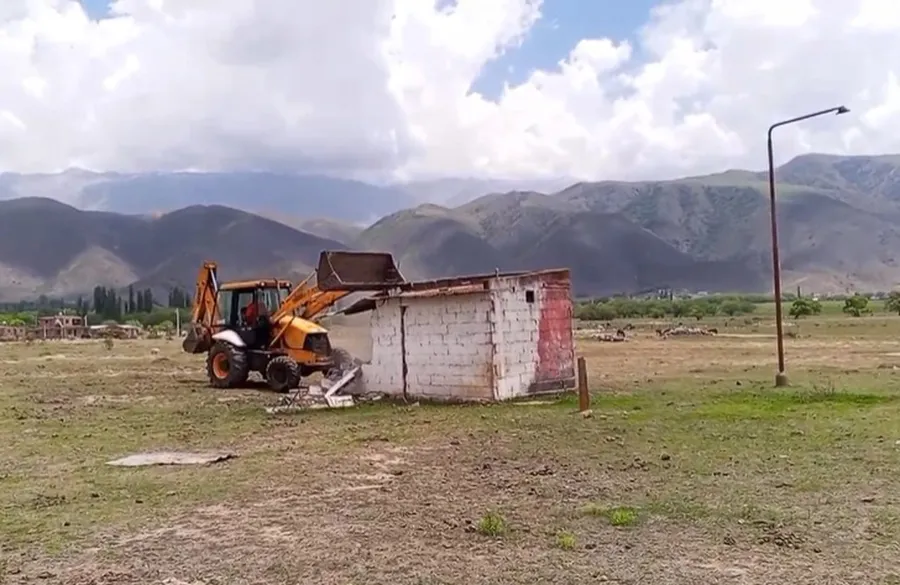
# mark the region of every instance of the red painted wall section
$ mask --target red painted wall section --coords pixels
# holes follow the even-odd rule
[[[556,283],[545,283],[540,290],[540,305],[538,339],[538,362],[535,373],[535,383],[545,385],[552,382],[573,379],[575,375],[574,354],[574,342],[572,326],[573,310],[569,286]]]

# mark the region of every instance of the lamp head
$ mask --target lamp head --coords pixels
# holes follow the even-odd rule
[[[844,106],[841,106],[836,109],[836,115],[840,115],[845,114],[850,112],[850,110]]]

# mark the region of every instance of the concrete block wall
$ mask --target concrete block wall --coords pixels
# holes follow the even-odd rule
[[[443,400],[505,400],[534,393],[572,388],[574,384],[574,340],[572,330],[572,306],[568,279],[542,279],[540,275],[525,277],[504,277],[491,279],[489,291],[460,295],[395,298],[384,301],[371,314],[372,360],[362,368],[366,390],[393,395],[404,395],[403,354],[401,347],[401,306],[406,307],[402,320],[405,329],[406,396]]]
[[[491,363],[492,348],[490,330],[490,317],[491,303],[487,292],[463,295],[411,299],[407,307],[405,319],[407,335],[408,394],[432,399],[493,400]]]
[[[492,318],[496,349],[494,359],[496,377],[495,400],[506,400],[525,394],[534,379],[538,358],[537,347],[540,311],[539,292],[533,287],[514,279],[505,279],[497,282],[492,291],[494,310]],[[534,301],[528,302],[528,290],[532,292]]]
[[[387,300],[373,311],[371,319],[371,333],[373,337],[372,360],[362,368],[367,391],[399,396],[403,394],[403,363],[400,332],[401,306],[405,305],[404,323],[407,372],[406,381],[406,395],[439,400],[493,400],[490,322],[491,301],[486,293],[419,298],[397,298]]]
[[[401,346],[400,315],[400,306],[399,299],[391,299],[381,303],[370,315],[370,333],[372,340],[372,350],[370,362],[362,366],[363,378],[366,391],[392,395],[402,395],[403,385],[403,375]]]

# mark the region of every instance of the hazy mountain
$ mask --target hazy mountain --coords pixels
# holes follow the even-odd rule
[[[429,202],[451,207],[465,204],[486,194],[493,193],[504,193],[512,191],[530,191],[544,193],[554,193],[575,182],[570,179],[519,180],[504,180],[458,179],[451,178],[428,181],[413,182],[400,187],[420,202]]]
[[[669,286],[716,291],[768,291],[771,285],[769,210],[766,172],[731,170],[719,174],[668,181],[579,183],[549,195],[526,190],[486,195],[458,206],[428,203],[391,210],[395,190],[349,182],[343,196],[303,195],[292,209],[261,210],[269,219],[218,205],[194,205],[154,218],[101,212],[84,212],[48,199],[0,200],[0,297],[81,292],[98,283],[122,286],[134,281],[164,288],[173,284],[191,285],[199,262],[211,257],[236,275],[275,273],[305,274],[322,248],[352,247],[393,251],[408,278],[567,266],[573,270],[577,294],[606,294]],[[778,169],[778,200],[785,287],[799,284],[811,291],[842,292],[848,289],[890,289],[900,278],[895,251],[900,243],[900,156],[850,157],[811,155],[797,158]],[[203,200],[220,198],[225,191],[239,203],[264,199],[239,195],[255,189],[272,193],[273,200],[287,197],[287,180],[266,175],[234,174],[231,191],[209,188],[226,177],[145,176],[130,183],[121,177],[72,172],[61,175],[0,177],[0,193],[76,191],[82,203],[105,187],[107,195],[92,202],[118,201],[118,207],[148,213],[159,200],[178,206],[173,192]],[[391,211],[363,230],[361,215],[381,208]],[[402,201],[438,195],[407,186]],[[168,196],[155,197],[150,185],[173,187]],[[331,206],[352,217],[318,212]],[[380,192],[374,203],[359,198]],[[467,183],[447,181],[454,189]]]
[[[455,209],[427,205],[387,217],[363,232],[356,243],[357,247],[389,250],[397,256],[405,276],[430,277],[445,274],[465,274],[562,267],[572,269],[576,294],[606,294],[641,290],[664,284],[704,288],[753,289],[761,283],[759,270],[748,272],[745,268],[694,258],[618,213],[599,213],[583,210],[559,198],[539,193],[514,193],[487,196]]]
[[[131,283],[163,289],[176,285],[191,286],[202,261],[213,260],[219,263],[222,279],[270,275],[297,277],[308,275],[322,249],[346,249],[343,244],[296,230],[274,221],[223,206],[191,206],[152,219],[102,212],[82,211],[50,199],[25,198],[0,202],[0,299],[9,300],[40,295],[70,295],[88,292],[97,284],[124,287]]]
[[[549,197],[536,193],[491,194],[438,214],[433,206],[428,213],[406,211],[387,217],[361,235],[357,245],[366,246],[374,242],[402,254],[406,262],[428,273],[430,265],[454,265],[469,254],[428,239],[434,225],[440,227],[443,241],[454,242],[449,226],[456,225],[471,249],[481,246],[479,257],[504,269],[571,266],[579,292],[599,293],[636,291],[655,286],[675,286],[712,290],[769,290],[771,286],[768,173],[734,170],[714,175],[669,181],[577,183]],[[889,289],[900,279],[895,250],[900,249],[900,156],[848,157],[812,155],[798,157],[776,170],[782,261],[787,285],[801,284],[811,290],[842,292],[848,289]]]
[[[265,172],[188,173],[96,173],[79,169],[71,169],[61,173],[49,174],[0,173],[0,200],[23,197],[48,197],[81,209],[133,214],[155,214],[168,212],[190,205],[223,205],[273,218],[296,218],[289,221],[323,218],[339,222],[370,224],[382,216],[424,202],[434,202],[457,205],[490,192],[501,192],[525,188],[550,192],[558,190],[571,182],[563,180],[539,181],[505,181],[470,179],[452,179],[416,182],[400,185],[376,186],[361,182],[321,176]]]
[[[0,199],[19,197],[49,197],[81,209],[133,214],[153,214],[164,213],[192,205],[222,205],[265,215],[275,214],[300,218],[326,217],[341,221],[370,223],[382,215],[416,204],[417,200],[401,188],[375,186],[360,182],[313,175],[297,175],[262,172],[207,173],[154,173],[138,174],[96,173],[75,169],[61,173],[28,175],[10,173],[0,174]]]

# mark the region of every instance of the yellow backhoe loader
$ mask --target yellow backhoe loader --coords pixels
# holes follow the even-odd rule
[[[331,346],[327,330],[314,320],[352,292],[388,290],[405,282],[391,254],[374,252],[322,251],[316,271],[295,287],[287,280],[272,278],[218,283],[216,262],[205,262],[198,273],[190,327],[183,342],[184,351],[194,354],[207,353],[207,372],[210,385],[216,388],[240,387],[246,383],[250,372],[260,372],[272,390],[284,392],[299,386],[301,378],[316,372],[328,373],[351,359],[347,352]]]

